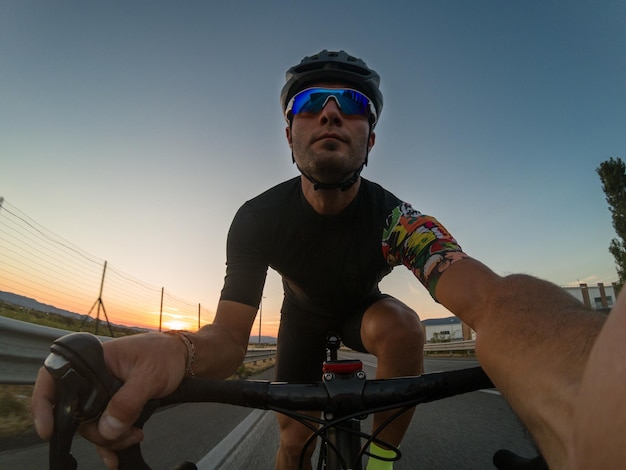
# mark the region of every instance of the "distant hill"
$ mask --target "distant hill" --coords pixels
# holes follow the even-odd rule
[[[266,336],[261,336],[261,344],[275,344],[277,343],[277,339],[276,337]],[[249,343],[251,347],[255,347],[254,346],[259,344],[259,336],[257,335],[251,335],[250,338]]]
[[[65,310],[46,304],[40,302],[34,299],[12,293],[0,291],[0,300],[5,302],[25,308],[47,313],[53,313],[81,320],[86,316]]]
[[[0,301],[23,308],[46,313],[56,314],[71,318],[82,322],[86,317],[88,322],[96,321],[92,317],[58,308],[51,305],[45,304],[31,298],[8,292],[0,291]],[[277,344],[277,338],[269,336],[261,336],[261,344]],[[253,347],[259,343],[259,339],[258,335],[250,335],[250,345]],[[149,329],[136,327],[122,327],[141,332],[146,331],[150,331]],[[119,326],[112,323],[111,326]]]
[[[96,325],[95,318],[85,314],[80,314],[55,307],[51,305],[45,304],[34,299],[12,293],[0,291],[0,303],[11,305],[13,307],[19,307],[26,310],[22,313],[27,314],[25,318],[13,317],[38,324],[36,312],[43,313],[67,319],[63,325],[54,326],[63,329],[69,329],[75,331],[79,331],[75,326],[80,325],[80,331],[84,331],[88,331],[90,327],[86,330],[82,330],[82,327],[88,325]],[[116,330],[116,334],[133,334],[150,331],[151,329],[121,325],[109,322],[109,326]],[[30,313],[35,315],[27,315]]]

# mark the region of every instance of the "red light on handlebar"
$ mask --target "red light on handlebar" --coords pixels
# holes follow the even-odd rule
[[[325,362],[323,365],[323,373],[329,372],[337,374],[348,374],[355,373],[363,369],[363,363],[359,360],[341,360],[337,361]]]

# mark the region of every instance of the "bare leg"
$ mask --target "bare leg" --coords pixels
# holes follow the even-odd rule
[[[365,348],[378,358],[377,378],[387,378],[411,375],[420,375],[423,371],[423,355],[424,333],[423,328],[416,313],[401,302],[391,297],[379,301],[368,308],[364,315],[361,326],[361,337]],[[312,433],[310,429],[285,415],[277,414],[280,432],[280,445],[275,464],[278,470],[297,469],[303,445]],[[379,438],[395,446],[399,446],[414,412],[410,410],[395,420],[379,434]],[[374,415],[374,431],[393,411]],[[313,446],[307,450],[304,469],[310,469]]]
[[[300,468],[299,464],[303,447],[306,441],[312,433],[310,429],[297,421],[282,414],[276,414],[279,426],[280,438],[279,447],[276,458],[276,470],[295,470]],[[307,470],[311,470],[311,460],[315,446],[313,443],[307,450],[304,459],[304,464],[303,469]],[[311,416],[319,416],[319,413],[311,412]]]
[[[424,334],[423,328],[416,313],[401,302],[392,298],[387,298],[375,303],[365,312],[361,327],[361,335],[363,343],[367,350],[377,357],[378,363],[376,378],[388,378],[423,374],[423,356]],[[414,410],[409,410],[390,424],[377,436],[382,440],[395,446],[399,445],[411,421]],[[394,412],[392,411],[375,414],[373,422],[374,431]]]

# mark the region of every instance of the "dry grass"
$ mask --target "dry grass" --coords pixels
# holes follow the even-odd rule
[[[0,437],[6,437],[33,432],[33,426],[30,411],[30,404],[33,385],[0,385]]]
[[[264,361],[258,361],[255,363],[250,363],[242,364],[237,371],[234,378],[247,378],[260,373],[274,366],[275,364],[275,358],[271,358]]]

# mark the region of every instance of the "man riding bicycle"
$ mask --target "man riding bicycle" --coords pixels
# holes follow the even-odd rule
[[[170,394],[184,376],[229,377],[243,361],[261,298],[268,266],[280,273],[285,291],[278,341],[276,380],[306,383],[319,380],[328,330],[338,331],[347,346],[376,355],[378,379],[422,373],[423,330],[417,314],[402,302],[379,291],[378,282],[396,266],[403,263],[429,291],[432,297],[477,331],[477,354],[482,366],[532,433],[551,467],[562,468],[569,457],[573,405],[578,397],[578,388],[595,338],[603,325],[604,316],[587,311],[573,297],[549,283],[524,275],[501,277],[463,252],[458,243],[436,219],[422,214],[378,185],[359,176],[375,143],[375,128],[383,107],[378,75],[361,60],[342,52],[321,51],[290,68],[281,95],[282,110],[287,123],[286,138],[301,176],[282,183],[245,203],[237,212],[228,235],[226,276],[214,322],[194,333],[164,334],[152,333],[113,340],[104,344],[106,362],[113,374],[126,382],[109,404],[98,424],[83,426],[82,433],[97,444],[108,468],[116,468],[116,456],[112,451],[135,443],[142,438],[141,430],[130,427],[147,399]],[[280,443],[275,466],[280,469],[296,468],[302,447],[311,431],[286,416],[278,415]],[[51,433],[51,406],[55,397],[51,378],[43,370],[38,377],[33,399],[33,410],[39,434],[46,439]],[[411,417],[408,413],[379,433],[380,440],[399,445]],[[368,468],[391,468],[391,463],[371,458]],[[369,452],[384,456],[387,450],[373,445]],[[374,427],[386,416],[374,417]],[[561,340],[556,343],[554,335],[558,330]]]

